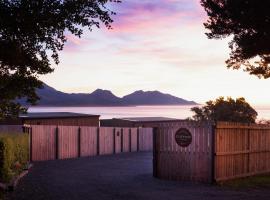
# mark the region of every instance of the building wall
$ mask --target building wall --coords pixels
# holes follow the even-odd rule
[[[100,122],[100,125],[106,127],[147,127],[149,128],[154,127],[158,127],[168,123],[179,123],[183,121],[183,120],[164,121],[152,122],[134,122],[126,120],[118,119],[109,119],[105,120],[101,120]]]
[[[99,126],[99,118],[98,116],[94,116],[92,117],[85,117],[67,118],[59,118],[41,119],[25,119],[23,122],[28,125],[54,125],[73,126],[95,126],[95,127]]]
[[[103,120],[100,120],[100,126],[105,127],[135,127],[134,123],[129,121],[118,119],[107,119]]]

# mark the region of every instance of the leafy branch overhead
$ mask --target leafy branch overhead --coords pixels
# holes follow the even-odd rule
[[[53,72],[50,61],[50,56],[57,65],[59,62],[59,51],[63,50],[64,45],[67,40],[66,35],[68,32],[79,37],[83,34],[83,28],[86,27],[91,31],[93,27],[100,28],[100,24],[105,24],[106,28],[111,28],[112,20],[110,16],[116,14],[106,7],[108,2],[119,3],[119,0],[46,0],[39,1],[27,0],[20,0],[14,1],[8,0],[0,1],[0,106],[5,104],[11,106],[16,104],[10,102],[15,99],[25,97],[31,103],[35,103],[38,99],[34,89],[42,87],[42,82],[37,79],[41,75]],[[4,111],[0,108],[0,113]]]
[[[201,0],[201,4],[205,9],[209,17],[207,21],[204,25],[209,31],[207,34],[208,38],[213,39],[221,39],[233,36],[231,41],[228,43],[231,50],[230,57],[226,62],[228,68],[238,69],[242,68],[246,71],[253,75],[257,75],[258,77],[269,78],[270,76],[270,11],[269,13],[270,4],[270,0]]]

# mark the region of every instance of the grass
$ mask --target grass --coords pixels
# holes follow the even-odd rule
[[[252,176],[244,178],[236,179],[219,183],[219,185],[227,187],[234,189],[248,189],[265,188],[269,188],[270,190],[270,173],[268,174]]]

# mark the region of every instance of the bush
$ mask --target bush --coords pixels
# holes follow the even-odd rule
[[[0,136],[0,181],[3,182],[9,182],[14,177],[24,170],[29,160],[29,147],[28,136],[29,135],[20,133],[16,134],[7,134],[1,133]]]

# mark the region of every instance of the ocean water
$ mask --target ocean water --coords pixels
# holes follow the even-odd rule
[[[193,113],[189,110],[194,106],[130,106],[128,107],[30,107],[28,111],[31,112],[70,112],[90,114],[96,114],[101,116],[101,119],[121,118],[128,117],[168,117],[180,119],[185,119],[188,117],[192,117]],[[254,107],[258,113],[258,119],[270,119],[270,107]]]

